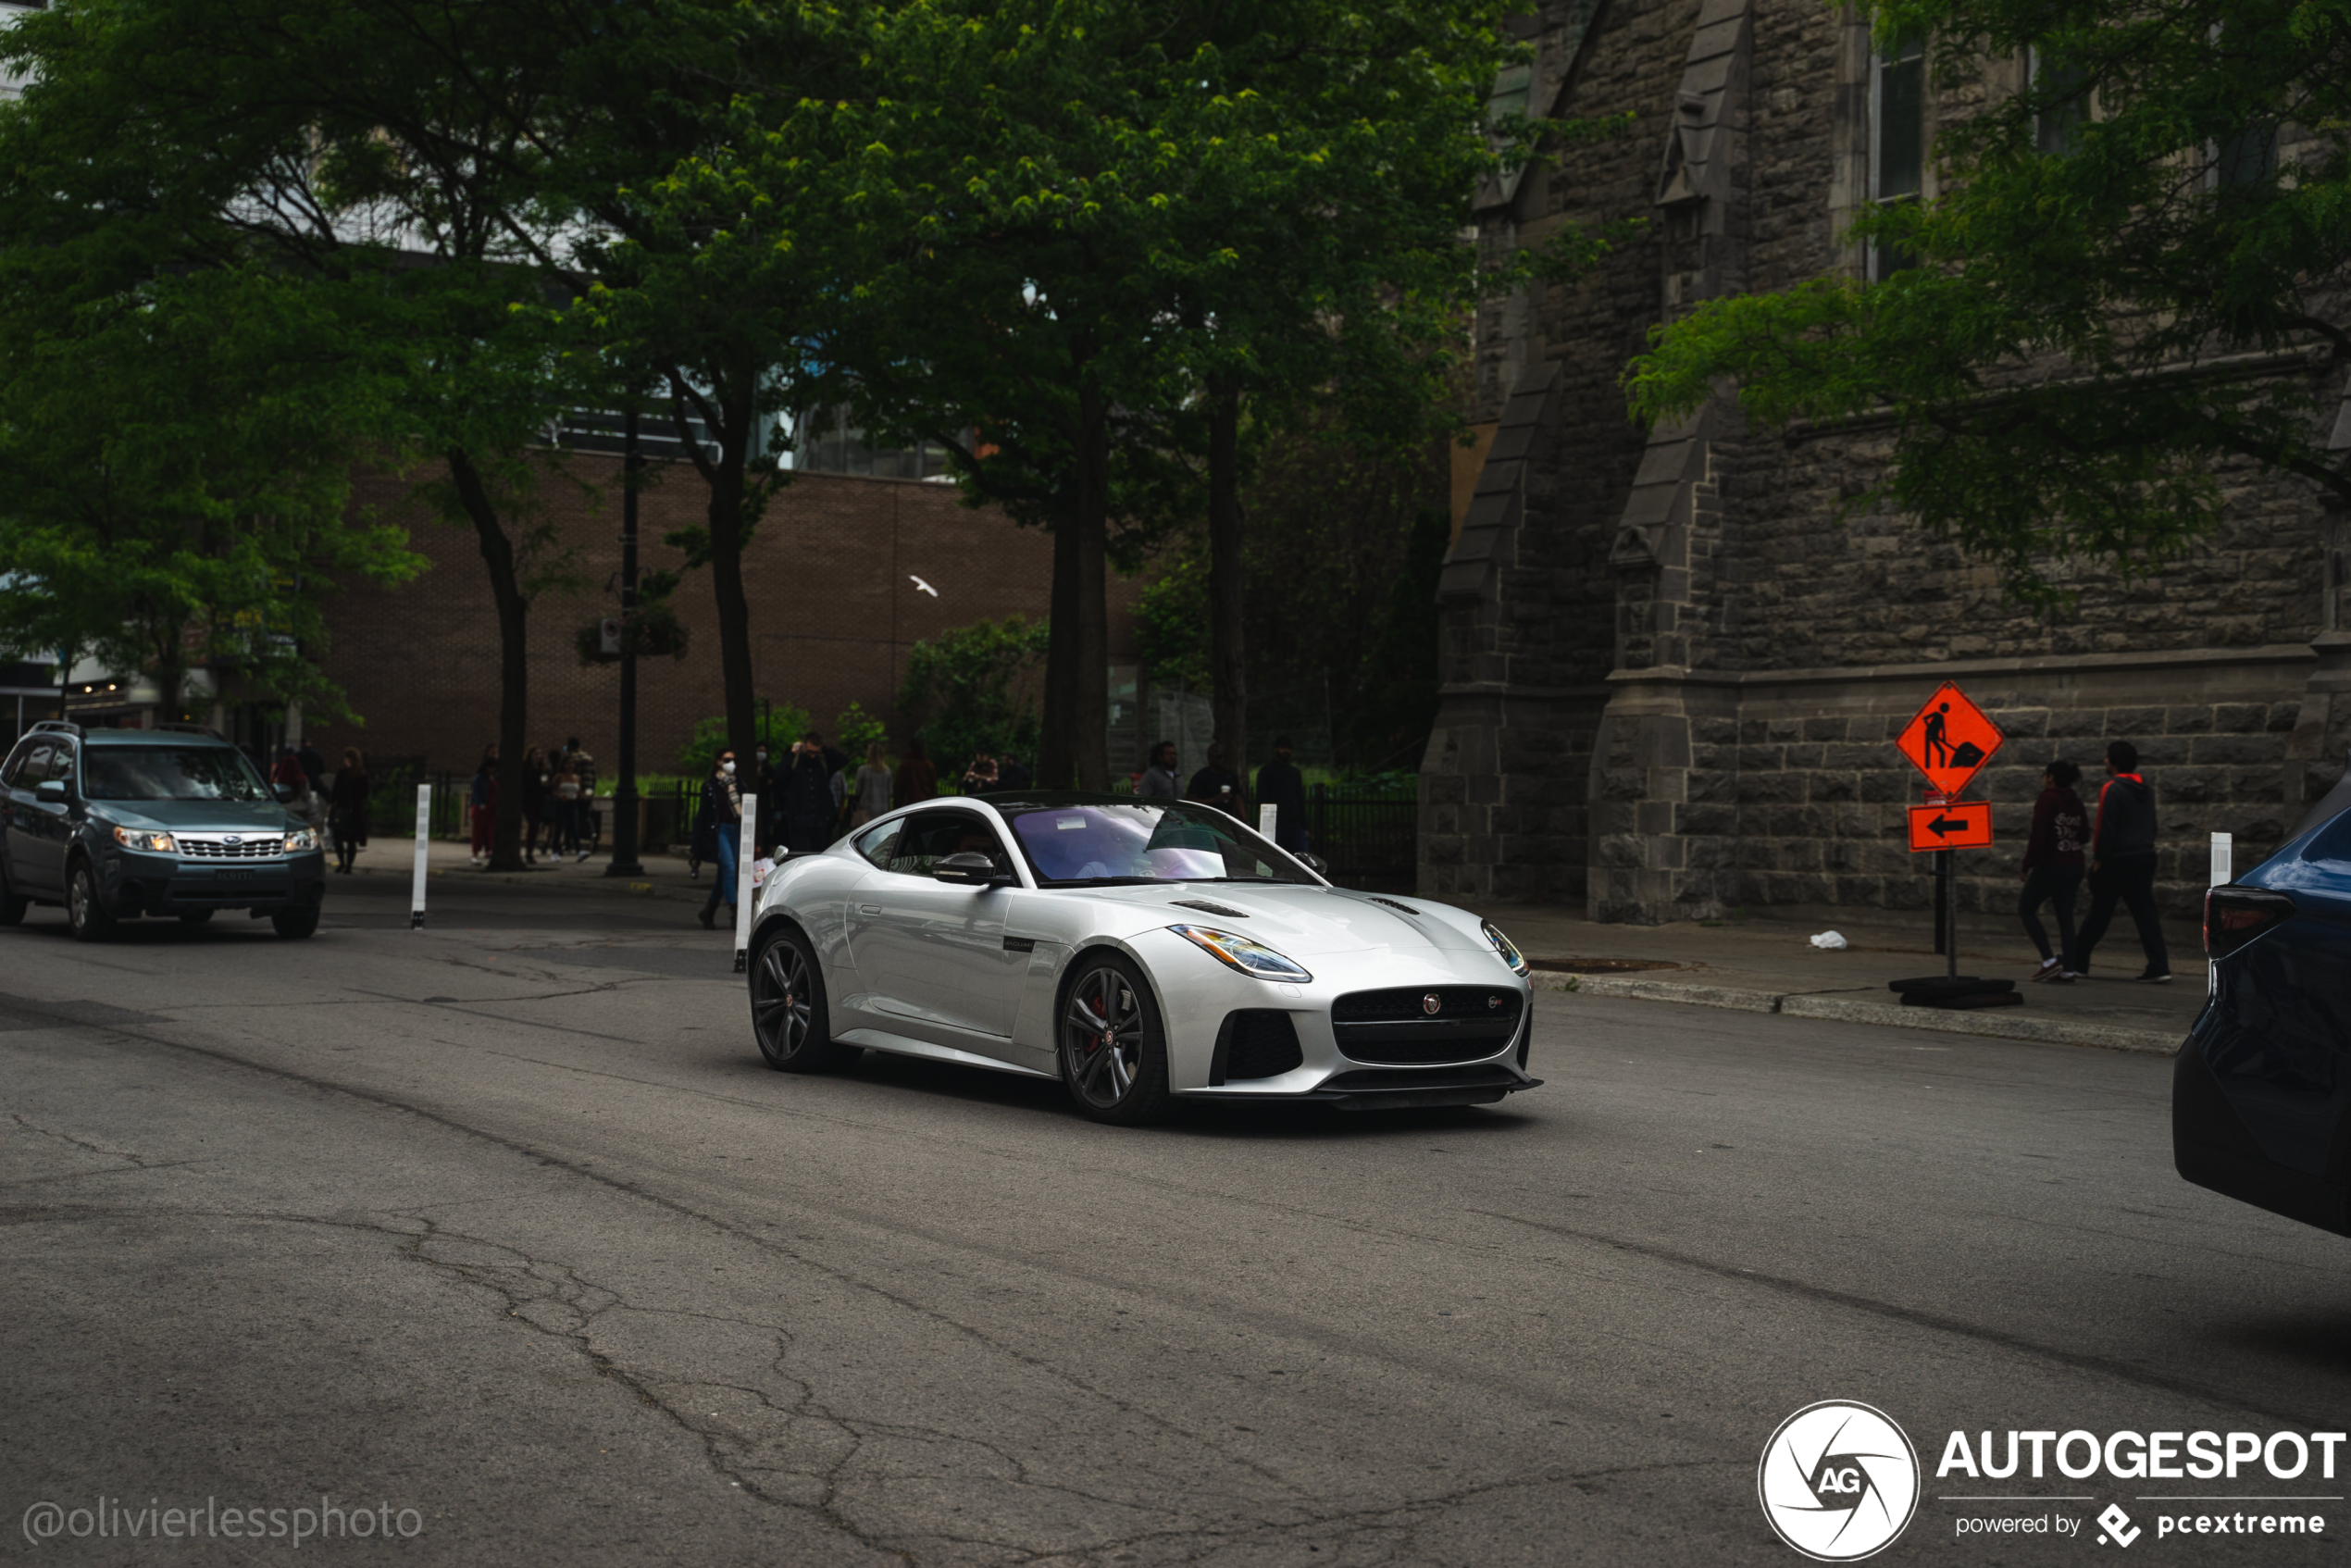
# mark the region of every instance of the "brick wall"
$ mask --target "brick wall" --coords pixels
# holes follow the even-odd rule
[[[895,741],[908,731],[894,697],[911,643],[977,620],[1048,613],[1051,546],[1048,534],[1016,526],[993,510],[964,508],[952,486],[804,473],[776,494],[744,557],[757,687],[762,695],[806,708],[827,736],[851,701],[887,719]],[[498,730],[496,619],[473,532],[436,517],[396,480],[375,479],[362,499],[408,527],[412,545],[435,564],[421,579],[394,590],[355,586],[329,601],[325,672],[343,686],[364,724],[311,722],[309,736],[330,754],[349,743],[379,755],[427,755],[433,769],[466,770]],[[540,502],[578,587],[546,591],[531,606],[529,734],[537,745],[577,735],[607,769],[616,755],[617,665],[582,666],[573,645],[578,627],[618,610],[620,478],[617,457],[573,454],[541,484]],[[672,601],[690,633],[687,657],[640,660],[640,767],[668,772],[695,723],[724,709],[715,612],[707,571],[689,574]],[[663,535],[700,522],[704,491],[691,471],[679,470],[649,486],[641,496],[640,562],[646,569],[678,566]],[[1111,579],[1113,658],[1132,658],[1132,583]],[[917,575],[938,591],[933,598],[910,580]]]

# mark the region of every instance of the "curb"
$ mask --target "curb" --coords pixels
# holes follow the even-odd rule
[[[1633,977],[1537,972],[1533,978],[1538,988],[1582,994],[1650,1000],[1752,1013],[1774,1013],[1807,1018],[1860,1023],[1996,1039],[2174,1055],[2181,1045],[2180,1038],[2159,1031],[2019,1014],[2018,1008],[1947,1011],[1813,993],[1785,993]]]

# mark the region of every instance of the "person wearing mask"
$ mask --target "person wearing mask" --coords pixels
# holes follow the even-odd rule
[[[793,852],[811,852],[823,850],[830,840],[835,807],[831,780],[836,769],[828,765],[821,740],[812,730],[796,743],[782,770],[777,790],[785,846]]]
[[[330,819],[340,874],[351,874],[357,852],[367,844],[370,782],[361,753],[355,748],[346,748],[340,768],[335,774],[330,793]]]
[[[868,744],[865,762],[857,771],[850,827],[859,827],[891,809],[892,777],[884,761],[881,741],[876,740]]]
[[[582,787],[579,777],[573,769],[569,754],[566,753],[555,762],[551,783],[549,849],[551,857],[559,861],[566,852],[579,847],[578,809]]]
[[[1237,817],[1241,816],[1245,807],[1240,778],[1226,764],[1225,750],[1221,742],[1213,740],[1208,747],[1206,764],[1193,774],[1186,798],[1216,807]]]
[[[776,770],[772,762],[769,744],[764,740],[755,744],[751,768],[743,788],[753,793],[764,803],[772,801],[775,797]]]
[[[1301,772],[1292,764],[1293,747],[1290,738],[1278,736],[1274,742],[1274,761],[1261,766],[1255,781],[1256,799],[1260,806],[1275,806],[1275,840],[1278,846],[1292,852],[1302,852],[1308,848],[1306,831],[1306,792]]]
[[[716,909],[723,901],[729,910],[729,929],[734,926],[741,817],[740,792],[735,777],[737,765],[732,750],[726,750],[715,761],[713,773],[703,787],[701,813],[715,828],[715,845],[717,873],[708,898],[697,916],[704,928],[715,928]]]
[[[1163,740],[1152,747],[1149,763],[1134,792],[1139,797],[1173,800],[1180,799],[1183,793],[1176,776],[1177,763],[1176,746],[1172,742]]]
[[[2087,828],[2086,811],[2074,790],[2081,774],[2077,765],[2058,758],[2045,771],[2021,865],[2022,887],[2018,913],[2027,934],[2042,955],[2034,980],[2071,982],[2078,979],[2074,906],[2083,877]],[[2054,908],[2060,943],[2055,953],[2036,911],[2045,901]]]
[[[994,757],[985,749],[976,752],[961,780],[960,787],[963,793],[968,795],[983,793],[997,788],[998,779],[997,768]]]
[[[1016,756],[1008,752],[1002,754],[999,760],[998,789],[1002,790],[1026,790],[1034,785],[1033,774]]]
[[[893,806],[904,806],[937,798],[935,767],[927,758],[923,743],[917,739],[909,741],[895,778],[892,797]]]
[[[470,818],[472,865],[478,868],[485,865],[493,849],[498,797],[496,774],[497,748],[494,744],[486,749],[470,786],[468,803]]]
[[[2101,789],[2091,847],[2090,909],[2080,934],[2076,971],[2086,977],[2093,951],[2108,927],[2118,901],[2129,906],[2146,957],[2146,969],[2135,978],[2146,983],[2168,983],[2171,977],[2153,890],[2156,864],[2156,811],[2153,791],[2139,772],[2136,747],[2129,740],[2116,740],[2108,749],[2108,778]]]

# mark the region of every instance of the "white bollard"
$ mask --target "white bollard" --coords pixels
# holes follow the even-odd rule
[[[736,947],[733,964],[734,972],[741,973],[747,970],[747,944],[753,911],[753,866],[756,854],[757,795],[746,792],[740,797],[741,815],[739,842],[736,904]]]
[[[1261,804],[1257,828],[1261,836],[1270,840],[1275,840],[1279,808],[1274,804]]]
[[[2218,887],[2233,881],[2233,837],[2232,833],[2215,832],[2210,835],[2208,874],[2208,886]],[[2217,994],[2217,964],[2208,961],[2208,994]]]
[[[421,929],[425,924],[431,787],[429,783],[417,785],[412,894],[411,929]]]

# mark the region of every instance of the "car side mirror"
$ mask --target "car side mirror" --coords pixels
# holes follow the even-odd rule
[[[64,780],[46,779],[39,782],[35,787],[36,798],[44,801],[63,802],[67,796],[67,785]]]
[[[1310,870],[1320,876],[1327,876],[1328,870],[1327,863],[1315,854],[1306,852],[1299,852],[1295,857]]]
[[[994,860],[985,853],[966,851],[945,856],[934,863],[931,874],[936,880],[955,885],[986,887],[998,880]]]
[[[281,803],[290,803],[295,796],[294,787],[287,783],[275,783],[271,787],[274,795]]]

